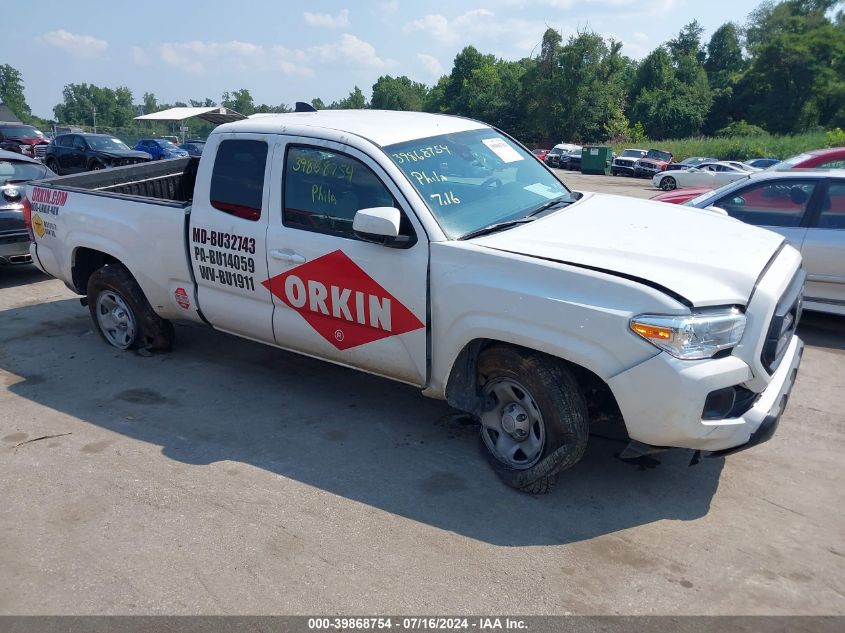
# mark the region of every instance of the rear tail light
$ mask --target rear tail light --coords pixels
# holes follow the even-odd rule
[[[23,217],[25,226],[29,235],[30,241],[34,241],[35,238],[32,226],[32,210],[30,202],[28,198],[25,195],[22,201],[23,209]]]

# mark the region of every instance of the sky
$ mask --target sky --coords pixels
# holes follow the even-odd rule
[[[88,0],[41,0],[34,2],[7,0],[15,8],[3,11],[9,22],[0,43],[0,63],[8,63],[22,72],[27,100],[35,115],[52,119],[52,107],[61,101],[64,84],[89,83],[107,87],[128,86],[139,104],[144,92],[153,92],[161,103],[210,98],[218,103],[223,92],[248,88],[257,104],[287,104],[319,97],[326,103],[345,97],[357,84],[369,98],[373,84],[381,75],[404,76],[431,85],[450,71],[454,57],[466,44],[510,61],[537,54],[544,29],[557,28],[565,38],[579,30],[588,29],[623,42],[623,53],[638,60],[677,33],[683,25],[696,18],[705,29],[705,42],[717,27],[730,20],[742,24],[761,0],[422,0],[313,0],[307,3],[264,0],[146,0],[139,2]]]

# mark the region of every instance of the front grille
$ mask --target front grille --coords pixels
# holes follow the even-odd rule
[[[801,317],[803,306],[803,289],[806,275],[802,269],[792,281],[778,303],[765,339],[761,355],[761,361],[765,369],[771,374],[777,369],[788,347],[790,341],[796,330]]]
[[[40,144],[35,146],[35,158],[43,160],[46,154],[46,150],[47,144]]]

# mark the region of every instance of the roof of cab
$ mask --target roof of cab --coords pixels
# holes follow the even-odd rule
[[[215,129],[214,133],[238,132],[245,133],[278,133],[312,135],[315,129],[334,131],[333,136],[352,134],[369,140],[382,147],[411,140],[490,127],[481,122],[454,116],[418,112],[373,110],[325,110],[314,112],[254,115],[247,119],[222,125]]]

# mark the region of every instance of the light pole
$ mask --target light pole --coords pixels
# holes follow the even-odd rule
[[[93,117],[94,129],[94,133],[98,132],[97,131],[96,126],[96,107],[92,105]]]

